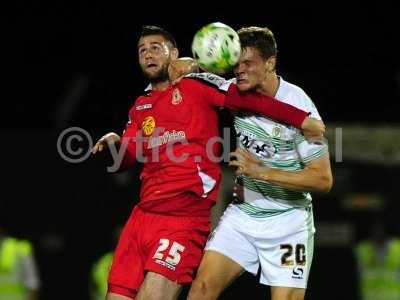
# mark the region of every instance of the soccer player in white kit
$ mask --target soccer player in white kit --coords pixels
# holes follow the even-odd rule
[[[256,274],[261,266],[260,283],[271,286],[272,300],[304,300],[313,253],[314,225],[310,192],[327,193],[332,187],[332,178],[328,150],[328,146],[322,141],[307,141],[298,129],[275,122],[270,119],[256,115],[240,113],[234,119],[238,140],[238,149],[230,155],[237,160],[231,160],[230,165],[237,167],[236,173],[242,184],[236,187],[238,201],[231,202],[215,230],[210,236],[197,276],[191,287],[188,300],[203,300],[216,299],[226,287],[244,271]],[[276,74],[276,43],[272,32],[268,28],[248,27],[238,31],[242,47],[242,52],[239,63],[234,70],[239,90],[244,91],[253,90],[268,95],[311,113],[311,117],[321,119],[313,102],[301,88],[286,81]]]

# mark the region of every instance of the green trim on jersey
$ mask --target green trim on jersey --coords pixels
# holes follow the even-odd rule
[[[244,202],[236,205],[238,208],[247,214],[253,217],[257,218],[261,218],[270,217],[282,214],[286,212],[294,210],[296,208],[291,208],[283,210],[275,209],[263,209],[252,205],[246,202]]]
[[[316,159],[318,159],[322,157],[326,154],[328,153],[328,147],[325,145],[324,147],[315,153],[314,153],[309,156],[303,157],[302,160],[304,164],[308,163]]]
[[[265,181],[255,180],[251,178],[247,177],[243,177],[244,188],[245,187],[250,190],[261,194],[265,197],[273,198],[276,199],[280,199],[292,202],[295,206],[296,202],[302,203],[306,200],[311,200],[309,193],[303,192],[295,192],[273,184]],[[305,205],[300,205],[303,206]]]

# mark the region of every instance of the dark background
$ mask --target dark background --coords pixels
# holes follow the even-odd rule
[[[88,131],[95,141],[107,131],[121,132],[127,119],[127,113],[135,98],[146,85],[137,63],[136,45],[142,24],[161,25],[175,36],[182,56],[190,56],[191,39],[199,28],[210,22],[220,21],[238,29],[243,26],[268,26],[275,34],[278,45],[278,73],[287,80],[301,86],[313,99],[326,123],[357,124],[364,126],[395,126],[399,122],[397,106],[400,94],[400,70],[398,36],[398,12],[391,1],[362,3],[355,1],[320,3],[296,2],[290,3],[254,2],[222,3],[210,2],[164,3],[146,2],[125,4],[108,1],[57,1],[15,1],[7,8],[1,50],[3,80],[1,110],[1,154],[3,170],[0,210],[2,220],[11,234],[34,241],[42,282],[41,299],[88,299],[89,271],[95,259],[112,247],[112,229],[125,221],[137,199],[138,183],[137,178],[138,170],[118,175],[107,174],[103,160],[91,158],[79,164],[72,164],[62,160],[57,151],[56,145],[59,134],[68,127],[78,126]],[[355,193],[378,194],[384,199],[383,217],[392,234],[398,234],[395,219],[398,211],[397,196],[394,189],[399,173],[398,166],[385,166],[369,162],[332,162],[335,179],[334,190],[327,196],[314,196],[316,224],[334,224],[348,224],[349,238],[332,245],[317,244],[309,284],[308,299],[357,299],[357,280],[352,245],[366,234],[369,223],[375,217],[375,212],[351,210],[342,205],[345,195]],[[245,275],[228,290],[222,299],[265,299],[266,290],[251,276]]]

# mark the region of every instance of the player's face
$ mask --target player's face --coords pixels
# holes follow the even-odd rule
[[[261,86],[266,77],[267,69],[265,61],[262,57],[257,49],[251,47],[247,47],[242,50],[241,55],[238,64],[235,66],[234,71],[236,78],[237,82],[237,86],[240,91],[246,91],[256,89]]]
[[[140,38],[138,45],[138,49],[139,63],[144,74],[150,81],[162,81],[168,79],[168,66],[171,60],[175,55],[177,51],[175,48],[171,49],[168,42],[160,35],[151,35]]]

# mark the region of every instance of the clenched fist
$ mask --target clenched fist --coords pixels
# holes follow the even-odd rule
[[[113,132],[111,132],[106,134],[102,137],[99,140],[95,145],[92,150],[92,154],[96,154],[97,152],[101,152],[105,149],[106,149],[111,145],[116,145],[120,144],[120,141],[121,139],[119,135]]]

